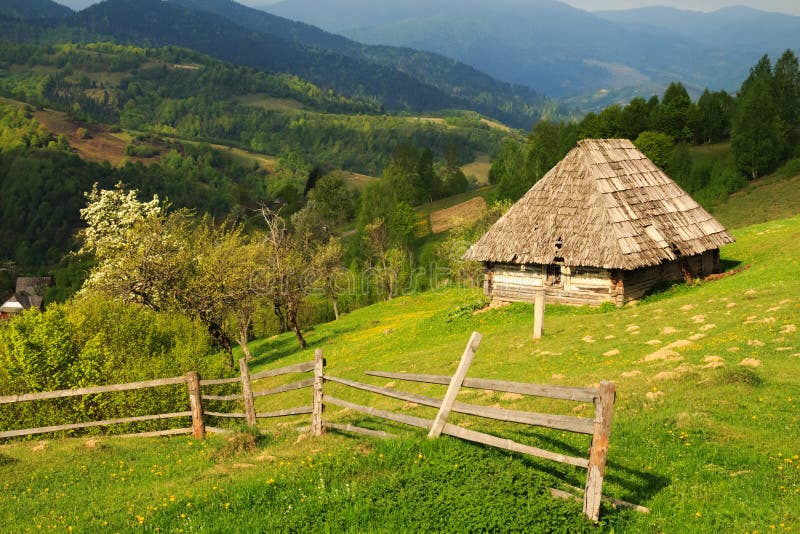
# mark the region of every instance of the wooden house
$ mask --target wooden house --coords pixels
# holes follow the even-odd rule
[[[24,311],[31,308],[43,309],[44,299],[44,293],[47,287],[51,286],[53,281],[51,277],[19,277],[16,281],[16,290],[11,296],[4,300],[0,306],[0,319],[6,319],[13,315]]]
[[[701,277],[719,271],[719,248],[734,241],[726,229],[629,141],[612,139],[582,141],[537,183],[466,252],[465,259],[483,262],[487,268],[484,284],[485,293],[495,301],[533,301],[536,293],[544,289],[547,302],[596,305],[607,301],[619,305],[640,298],[660,282]]]

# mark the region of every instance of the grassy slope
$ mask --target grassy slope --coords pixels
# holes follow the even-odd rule
[[[713,211],[714,216],[729,228],[738,228],[800,213],[800,175],[789,177],[784,177],[777,175],[771,175],[750,184],[744,189],[730,196],[727,202],[717,207]]]
[[[467,311],[482,299],[477,291],[452,289],[396,299],[363,309],[307,333],[313,347],[324,349],[330,374],[388,386],[391,381],[363,375],[369,369],[426,373],[452,373],[471,330],[485,334],[469,375],[578,386],[614,379],[618,387],[605,494],[651,507],[651,515],[605,509],[606,526],[627,531],[765,531],[770,525],[796,532],[800,521],[800,444],[796,439],[800,416],[800,341],[795,325],[800,324],[800,283],[795,243],[800,239],[800,217],[741,229],[735,233],[738,242],[723,249],[724,260],[751,268],[718,281],[678,289],[652,301],[606,313],[583,308],[549,307],[546,322],[546,337],[535,345],[530,339],[531,307],[516,305],[473,315]],[[185,502],[196,498],[205,503],[200,517],[210,525],[224,525],[225,501],[237,506],[275,503],[264,495],[270,480],[285,481],[285,498],[310,517],[320,511],[297,497],[308,490],[298,458],[332,456],[323,463],[327,486],[339,488],[340,494],[325,494],[326,504],[350,510],[351,528],[368,530],[377,526],[360,507],[380,491],[395,492],[406,508],[383,517],[382,528],[404,525],[403,515],[438,502],[405,495],[399,485],[377,491],[386,480],[412,480],[416,450],[430,445],[406,441],[375,446],[370,440],[329,435],[321,442],[306,440],[297,444],[286,426],[270,426],[272,439],[259,451],[219,462],[213,453],[225,444],[191,445],[184,439],[157,441],[110,441],[106,462],[73,440],[34,454],[28,442],[0,447],[0,468],[6,491],[0,502],[0,517],[15,517],[19,526],[70,515],[89,508],[93,500],[123,502],[106,515],[118,525],[141,516],[150,524],[182,525]],[[536,431],[459,416],[461,423],[572,454],[584,454],[589,439],[554,432]],[[254,370],[310,360],[312,351],[299,351],[290,334],[254,342]],[[462,395],[463,400],[512,408],[574,413],[578,407],[477,391]],[[549,484],[583,485],[582,471],[537,460],[518,459],[528,476],[547,475]],[[327,385],[327,394],[421,416],[433,416],[433,410]],[[416,437],[420,433],[329,407],[326,417]],[[460,444],[421,449],[426,458],[447,464],[473,448]],[[433,493],[460,495],[483,491],[472,483],[448,483],[445,477]],[[395,383],[397,389],[442,396],[442,386]],[[102,496],[89,493],[71,477],[108,480],[114,471],[116,480],[95,483]],[[284,395],[280,407],[306,404],[308,392],[293,392]],[[503,472],[507,455],[494,452],[485,462]],[[125,469],[118,461],[131,462],[135,484],[118,483]],[[647,357],[675,341],[682,341],[666,359]],[[361,486],[357,497],[344,497],[343,487],[356,482]],[[530,504],[531,496],[503,505],[512,509]],[[263,398],[257,401],[259,411],[276,408]],[[266,514],[261,525],[281,525],[272,515]],[[214,495],[214,486],[226,487],[227,496]],[[91,462],[86,476],[77,467]],[[393,458],[388,466],[376,454]],[[739,365],[750,358],[757,367]],[[211,450],[194,456],[184,451]],[[177,494],[180,507],[168,499]]]

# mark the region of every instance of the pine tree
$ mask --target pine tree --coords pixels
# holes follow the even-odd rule
[[[773,169],[782,154],[783,140],[780,129],[779,117],[772,82],[772,78],[768,71],[762,71],[755,76],[751,72],[751,76],[743,85],[739,97],[732,127],[731,141],[737,164],[742,171],[753,180]]]
[[[790,50],[786,50],[775,65],[774,74],[774,82],[777,110],[782,123],[782,131],[790,147],[796,146],[800,137],[800,67],[797,56]]]

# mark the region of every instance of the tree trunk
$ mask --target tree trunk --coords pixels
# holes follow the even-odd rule
[[[295,332],[297,338],[300,345],[301,349],[305,349],[307,346],[307,342],[303,336],[301,331],[297,322],[297,312],[290,309],[288,312],[288,319],[291,325],[292,330]]]
[[[239,338],[237,341],[239,344],[247,361],[251,360],[252,356],[248,344],[248,329],[246,328],[239,333]]]
[[[336,297],[332,298],[333,309],[335,317],[335,321],[339,319],[338,301]]]
[[[223,349],[224,355],[224,365],[228,368],[234,368],[234,361],[232,351],[232,346],[229,338],[218,324],[212,320],[208,325],[209,332],[216,344]]]
[[[287,320],[287,314],[279,299],[274,299],[273,304],[274,308],[274,312],[279,321],[279,328],[280,334],[289,330],[289,326]]]

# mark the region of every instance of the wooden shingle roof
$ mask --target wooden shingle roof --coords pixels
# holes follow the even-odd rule
[[[565,265],[599,267],[610,269],[632,269],[649,266],[715,249],[734,241],[726,229],[628,140],[620,139],[585,139],[537,183],[466,252],[464,259],[488,262],[527,264],[548,264],[563,260]]]

